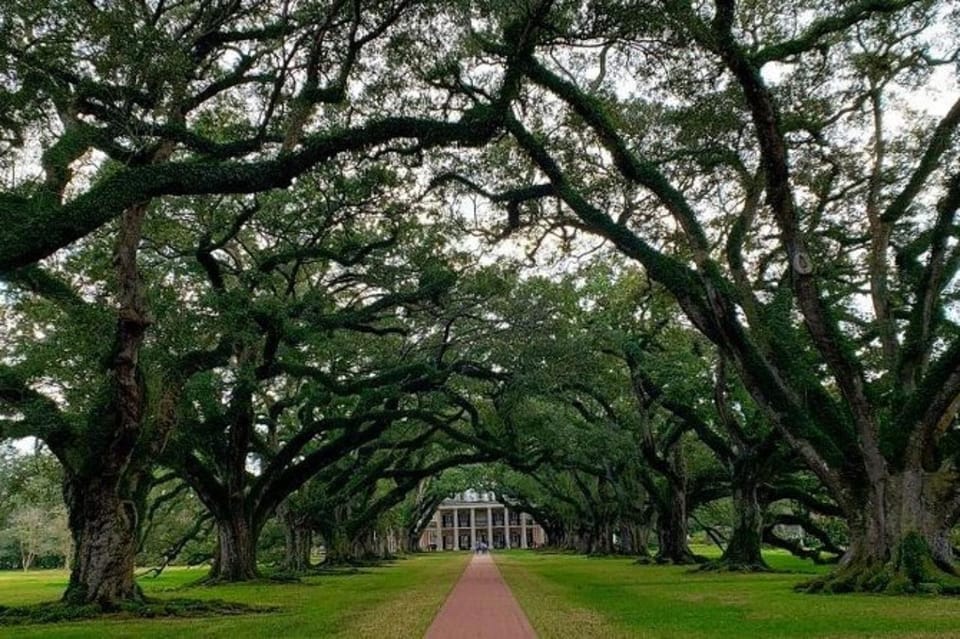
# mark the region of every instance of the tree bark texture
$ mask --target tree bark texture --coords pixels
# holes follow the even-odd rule
[[[312,546],[312,531],[304,525],[287,523],[285,527],[285,543],[284,570],[293,573],[301,573],[309,570]]]
[[[720,559],[703,565],[705,569],[756,571],[769,569],[762,556],[763,510],[758,497],[758,484],[755,474],[748,469],[739,468],[734,471],[732,497],[733,516],[731,536]]]
[[[218,535],[218,547],[217,552],[210,576],[212,580],[217,581],[238,582],[256,579],[259,575],[256,562],[256,545],[258,534],[248,520],[240,515],[217,521]]]
[[[142,600],[142,595],[134,580],[134,567],[143,489],[148,477],[149,455],[138,450],[146,408],[146,386],[140,364],[140,352],[149,321],[141,277],[137,265],[137,253],[147,208],[146,204],[138,204],[125,211],[122,217],[114,254],[114,263],[118,283],[118,317],[113,358],[108,369],[109,399],[95,414],[91,422],[91,433],[83,445],[92,447],[81,453],[84,463],[81,469],[67,469],[64,491],[76,552],[69,585],[63,600],[73,603],[94,603],[111,610],[121,602]]]
[[[688,543],[688,530],[686,492],[683,486],[671,482],[669,486],[668,507],[658,518],[658,535],[659,547],[656,559],[657,563],[669,563],[680,565],[696,563],[697,559],[690,549]]]
[[[721,560],[730,566],[748,569],[759,569],[767,567],[761,553],[761,542],[763,522],[762,512],[757,493],[759,489],[753,481],[734,486],[732,498],[734,520],[730,540],[725,549]]]
[[[135,502],[120,492],[117,480],[111,477],[96,477],[83,480],[75,478],[67,480],[64,493],[69,513],[70,526],[76,549],[68,587],[63,600],[73,604],[96,604],[107,610],[116,609],[120,603],[143,600],[142,594],[134,579],[134,568],[137,543],[137,508]]]
[[[799,589],[814,592],[840,592],[861,591],[893,593],[934,592],[960,593],[960,579],[955,571],[949,533],[954,519],[950,486],[954,485],[953,473],[908,470],[886,476],[886,480],[865,488],[859,496],[860,510],[846,514],[851,531],[851,542],[836,571],[825,577],[800,585]]]

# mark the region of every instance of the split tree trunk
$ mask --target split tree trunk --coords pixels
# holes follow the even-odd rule
[[[763,513],[758,496],[758,484],[753,473],[742,469],[734,473],[732,498],[733,514],[732,531],[730,539],[720,559],[704,565],[705,569],[749,571],[761,571],[769,569],[762,556]]]
[[[285,539],[283,569],[290,573],[297,574],[309,571],[313,539],[311,528],[307,525],[306,518],[298,515],[287,502],[283,502],[277,509],[276,514],[282,525]]]
[[[285,525],[285,547],[284,570],[293,573],[301,573],[310,569],[310,561],[312,546],[312,531],[303,525]]]
[[[761,553],[761,544],[763,520],[761,507],[758,498],[758,488],[756,484],[748,481],[734,487],[732,499],[734,519],[731,538],[720,560],[732,568],[756,570],[767,568]]]
[[[655,559],[657,563],[670,563],[678,565],[697,563],[697,558],[690,549],[688,543],[688,530],[686,492],[683,486],[671,482],[669,486],[669,500],[667,509],[658,518],[658,531],[659,549]]]

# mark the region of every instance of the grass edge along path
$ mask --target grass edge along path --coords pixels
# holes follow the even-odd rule
[[[446,566],[441,579],[426,585],[422,580],[416,582],[413,588],[393,593],[393,597],[384,599],[376,606],[359,610],[350,626],[350,634],[343,634],[344,638],[381,639],[422,639],[470,563],[471,553],[428,553],[418,556],[423,560],[432,560]],[[429,596],[423,597],[424,591],[428,591]]]
[[[775,569],[803,572],[760,574],[693,572],[687,567],[635,565],[630,558],[587,558],[579,555],[509,552],[497,555],[499,569],[541,639],[591,638],[674,639],[738,639],[745,637],[800,639],[815,638],[832,639],[870,637],[906,639],[954,639],[960,636],[960,598],[921,596],[897,597],[878,595],[812,595],[793,592],[793,585],[829,568],[816,567],[776,551],[765,556]]]
[[[579,604],[569,591],[568,585],[555,582],[541,575],[527,563],[532,558],[555,556],[546,554],[528,555],[508,552],[495,554],[495,561],[502,577],[518,602],[540,639],[568,639],[572,637],[589,638],[630,639],[632,635],[600,612]],[[578,555],[569,555],[572,559]]]
[[[209,587],[183,587],[203,574],[200,570],[172,569],[156,580],[140,580],[147,595],[160,600],[182,598],[213,599],[267,606],[280,606],[278,613],[174,619],[102,618],[89,621],[0,627],[0,638],[13,637],[57,639],[154,639],[178,637],[245,639],[262,637],[352,639],[421,639],[470,559],[467,553],[438,553],[417,555],[378,567],[364,568],[355,574],[343,573],[307,577],[300,583],[260,582]],[[0,573],[0,605],[26,605],[54,599],[61,594],[67,579],[64,571],[33,571],[29,573]]]

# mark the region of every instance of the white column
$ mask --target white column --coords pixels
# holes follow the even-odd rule
[[[487,543],[488,549],[493,549],[493,536],[492,513],[492,509],[489,505],[487,508]]]
[[[459,538],[458,515],[458,509],[454,508],[453,511],[453,550],[459,550]]]
[[[525,549],[529,546],[527,544],[526,525],[526,517],[525,513],[520,513],[521,531],[521,548]]]
[[[511,549],[511,541],[509,523],[509,513],[508,508],[504,505],[504,525],[505,545],[506,549]]]
[[[476,510],[474,506],[471,506],[468,512],[470,513],[470,538],[471,550],[474,550],[476,547]]]

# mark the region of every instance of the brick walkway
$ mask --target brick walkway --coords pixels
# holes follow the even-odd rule
[[[535,639],[536,635],[525,615],[502,578],[491,555],[475,555],[450,594],[428,630],[425,639]]]

